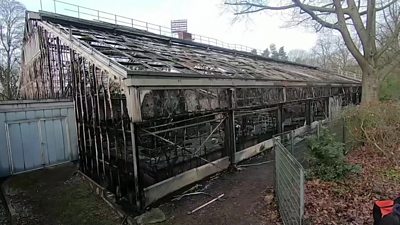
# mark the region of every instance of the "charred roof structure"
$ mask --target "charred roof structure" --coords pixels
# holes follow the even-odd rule
[[[23,68],[20,94],[27,99],[65,98],[74,100],[77,119],[81,170],[115,194],[118,199],[126,199],[138,207],[148,205],[176,190],[256,154],[270,146],[272,136],[284,131],[310,124],[314,121],[328,118],[333,97],[344,105],[359,102],[361,89],[359,81],[322,70],[316,67],[274,60],[248,53],[155,34],[147,31],[93,20],[87,20],[42,11],[27,13],[25,38],[23,52]]]

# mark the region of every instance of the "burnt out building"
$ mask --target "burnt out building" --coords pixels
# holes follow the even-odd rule
[[[334,98],[343,105],[359,103],[361,92],[359,81],[322,70],[317,67],[279,61],[249,53],[156,34],[140,29],[93,20],[89,20],[41,11],[27,13],[23,54],[23,68],[20,92],[24,99],[69,99],[74,102],[78,136],[80,169],[94,180],[114,193],[118,199],[126,199],[138,207],[146,206],[176,190],[211,175],[272,146],[272,136],[287,130],[310,125],[314,121],[327,119]]]

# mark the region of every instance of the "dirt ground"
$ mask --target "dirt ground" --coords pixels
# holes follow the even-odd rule
[[[9,220],[8,213],[6,207],[5,202],[2,195],[1,194],[0,192],[0,225],[9,225]],[[1,182],[0,180],[0,184],[1,186]]]
[[[159,225],[203,225],[207,224],[220,225],[248,225],[279,224],[278,214],[273,199],[273,162],[247,167],[240,167],[244,164],[255,164],[272,160],[270,154],[261,154],[260,155],[239,164],[240,171],[228,171],[215,175],[192,186],[185,191],[180,191],[168,199],[164,200],[158,207],[165,213],[167,220]],[[6,196],[10,201],[12,206],[16,211],[17,224],[54,224],[67,225],[71,224],[94,225],[114,225],[122,223],[121,219],[101,198],[94,194],[86,182],[82,181],[80,177],[74,174],[76,167],[69,165],[23,174],[10,178],[5,182]],[[222,199],[213,203],[198,211],[189,215],[188,212],[222,194],[225,194]],[[207,193],[200,195],[181,196],[182,194],[198,191]]]
[[[41,170],[12,177],[5,181],[4,186],[5,190],[5,196],[9,201],[16,214],[16,224],[25,225],[38,224],[77,225],[75,224],[88,225],[112,225],[121,224],[121,220],[115,212],[98,196],[92,192],[92,190],[87,183],[83,181],[81,177],[75,174],[76,166],[69,164],[68,165],[60,166],[50,169]]]
[[[272,194],[271,190],[273,187],[273,163],[274,162],[250,167],[242,167],[242,170],[234,172],[225,172],[216,175],[207,180],[201,182],[192,187],[189,191],[200,191],[205,192],[212,196],[204,195],[196,195],[183,197],[180,199],[171,200],[159,207],[166,213],[167,221],[160,224],[167,225],[203,225],[207,224],[224,225],[251,225],[274,224],[270,219],[274,220],[278,217],[275,210],[269,210]],[[192,214],[188,215],[188,212],[207,202],[220,194],[224,194],[223,200],[215,202]],[[245,164],[256,163],[271,160],[265,155],[261,155],[240,164]],[[178,192],[177,196],[180,196]]]
[[[372,210],[374,201],[379,200],[395,199],[400,191],[399,185],[400,183],[400,167],[394,165],[392,161],[385,156],[380,154],[379,150],[370,147],[364,146],[350,152],[346,159],[352,164],[361,166],[361,173],[351,175],[342,181],[334,182],[315,180],[308,181],[306,185],[306,216],[313,224],[317,225],[321,224],[326,225],[346,224],[353,225],[368,225],[373,224]]]

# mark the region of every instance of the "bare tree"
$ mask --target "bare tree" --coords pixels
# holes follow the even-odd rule
[[[18,87],[17,86],[20,63],[21,48],[23,36],[25,8],[20,2],[13,0],[0,0],[0,52],[0,86],[3,90],[1,95],[3,99],[13,99],[17,94]]]
[[[313,60],[311,55],[308,51],[301,49],[293,49],[288,52],[288,60],[294,62],[298,63],[303,64],[311,65]]]
[[[340,72],[346,71],[349,64],[353,63],[354,60],[349,51],[346,47],[343,41],[339,36],[335,35],[330,32],[328,33],[324,32],[321,36],[320,34],[316,42],[316,44],[312,49],[312,54],[316,57],[314,57],[320,66],[320,67],[331,70],[336,70]]]
[[[321,68],[333,71],[337,71],[339,74],[353,77],[357,77],[361,76],[361,72],[357,63],[351,55],[340,37],[329,32],[330,33],[322,32],[319,36],[316,43],[312,49],[308,51],[296,49],[289,51],[288,56],[289,60],[295,62],[303,64],[312,65],[319,65]]]
[[[386,13],[391,9],[398,9],[400,4],[399,0],[377,0],[357,0],[321,0],[317,1],[313,0],[285,0],[279,1],[257,0],[226,0],[225,4],[232,7],[237,15],[253,13],[261,11],[274,11],[291,10],[298,24],[303,23],[312,24],[318,32],[323,29],[331,29],[339,32],[347,48],[361,69],[362,73],[362,102],[366,103],[379,100],[379,84],[384,78],[400,64],[400,52],[392,48],[394,42],[399,42],[399,35],[400,23],[392,21],[391,29],[394,31],[382,42],[377,41],[377,31],[381,26],[379,22],[386,17]],[[272,5],[271,2],[279,2],[279,5]],[[359,40],[360,46],[356,44]]]

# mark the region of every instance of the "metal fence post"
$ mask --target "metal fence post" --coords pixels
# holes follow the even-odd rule
[[[273,141],[274,145],[273,149],[275,154],[274,172],[275,178],[275,195],[277,199],[278,203],[279,201],[279,197],[278,192],[279,188],[278,181],[279,181],[278,177],[279,159],[279,155],[278,157],[279,152],[277,145],[277,138],[274,138]]]
[[[292,154],[294,154],[294,131],[293,129],[290,133],[290,149]]]
[[[342,142],[343,142],[345,149],[346,147],[346,130],[345,123],[344,119],[341,119],[342,125],[342,129],[343,137],[341,138],[343,138]]]
[[[300,211],[300,222],[299,220],[300,225],[303,224],[304,212],[304,180],[304,170],[302,169],[300,169],[300,180],[299,184],[300,196],[300,203],[299,207]]]
[[[275,194],[278,199],[277,191],[276,193],[276,191],[278,187],[277,186],[277,162],[278,164],[277,147],[276,143],[277,141],[277,137],[273,138],[273,145],[274,159],[275,161],[274,166],[273,170],[274,168],[274,178]]]

